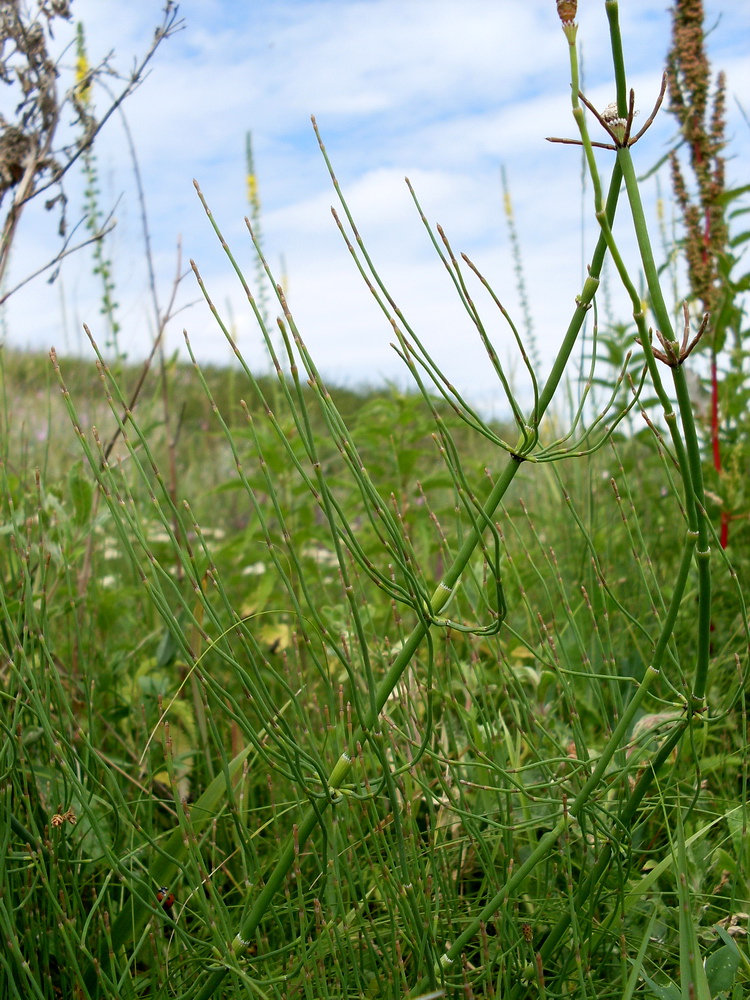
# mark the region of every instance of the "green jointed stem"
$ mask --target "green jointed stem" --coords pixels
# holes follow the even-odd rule
[[[609,222],[598,208],[598,175],[583,117],[574,109],[594,183],[597,213],[604,239],[612,254],[619,273],[633,301],[635,317],[649,370],[661,401],[675,448],[684,484],[688,525],[681,563],[671,601],[644,680],[598,762],[595,770],[579,793],[570,809],[571,816],[575,817],[598,784],[610,759],[633,718],[633,702],[641,702],[661,667],[684,595],[693,555],[697,555],[699,582],[699,606],[697,656],[691,710],[703,710],[709,657],[711,588],[709,564],[708,528],[706,520],[699,445],[686,380],[681,363],[671,367],[685,442],[680,436],[671,402],[663,388],[639,300],[614,241]],[[617,160],[623,174],[653,309],[662,333],[679,353],[659,282],[634,168],[629,148],[620,148]],[[687,725],[687,718],[670,735],[628,798],[619,818],[626,827],[634,817],[642,800],[668,755],[681,739]],[[618,90],[618,108],[621,115],[626,112],[625,87],[616,2],[608,0],[606,7],[609,16]],[[581,906],[607,871],[612,853],[612,842],[608,841],[591,873],[576,895]],[[548,936],[539,954],[543,962],[549,959],[569,926],[572,914],[564,913]],[[462,943],[479,929],[472,923],[461,936]],[[517,983],[511,997],[520,994],[521,986]],[[454,957],[453,948],[447,954]]]
[[[649,235],[638,183],[630,149],[621,147],[617,155],[622,171],[632,216],[641,259],[655,317],[662,334],[669,340],[674,340],[674,335],[670,315],[664,300]]]
[[[700,455],[693,417],[683,371],[678,366],[673,373],[685,439],[685,447],[677,430],[671,405],[665,392],[660,393],[680,461],[690,522],[677,581],[650,665],[642,682],[599,759],[596,767],[570,807],[570,815],[575,818],[600,782],[649,689],[659,673],[684,594],[694,551],[698,542],[699,594],[698,652],[693,693],[694,702],[701,706],[707,677],[710,627],[710,596],[709,553],[705,518]],[[618,150],[618,164],[625,180],[643,265],[655,314],[664,335],[673,341],[674,336],[658,278],[630,151],[626,148]],[[579,126],[593,181],[597,213],[602,229],[600,240],[614,255],[621,275],[634,300],[636,318],[655,386],[661,390],[661,383],[636,294],[621,260],[611,232],[611,216],[601,211],[599,178],[582,111],[577,105],[577,65],[574,48],[571,44],[571,62],[574,93],[574,116]],[[541,842],[526,862],[465,929],[440,961],[444,968],[453,964],[466,943],[478,932],[482,923],[492,916],[510,892],[541,859],[567,825],[564,817]],[[627,112],[624,66],[615,0],[608,0],[606,7],[609,19],[617,83],[618,108],[622,115]],[[623,813],[632,818],[656,772],[652,768],[630,796]],[[592,876],[590,888],[605,874],[609,857],[608,851]],[[570,914],[564,914],[554,941],[559,940],[570,919]],[[680,726],[669,742],[671,747],[679,742],[685,726]],[[414,996],[426,987],[428,980],[424,978],[413,991]]]
[[[576,816],[600,780],[610,760],[619,747],[622,737],[628,729],[648,689],[658,675],[683,598],[696,541],[695,532],[689,531],[669,608],[653,653],[652,661],[642,683],[603,752],[595,770],[570,807],[570,816]],[[637,812],[644,797],[667,758],[681,738],[687,723],[686,718],[668,737],[639,779],[618,816],[618,825],[627,828]],[[604,845],[597,863],[577,892],[577,903],[582,906],[608,870],[613,850],[613,843],[610,838]],[[564,912],[545,941],[540,951],[543,962],[548,961],[567,930],[571,919],[571,912]],[[520,986],[514,989],[510,1000],[516,997],[520,991]]]
[[[520,884],[552,847],[569,823],[581,810],[597,786],[659,671],[683,592],[696,535],[692,531],[688,537],[677,587],[647,674],[624,714],[590,777],[575,799],[568,814],[542,839],[533,853],[467,927],[441,959],[435,971],[443,971],[453,963],[465,945],[478,931],[482,922],[491,917],[513,889]],[[309,809],[287,845],[232,944],[232,958],[236,957],[252,939],[263,917],[294,863],[295,856],[320,821],[322,810],[336,799],[339,787],[345,782],[352,768],[352,757],[345,751],[332,771],[329,780],[330,800],[316,809]],[[613,174],[601,233],[581,296],[550,376],[541,393],[535,419],[537,425],[556,392],[586,314],[598,286],[598,277],[608,244],[613,245],[611,226],[622,176],[626,167],[634,173],[629,155],[618,158]],[[378,688],[375,701],[362,726],[352,740],[352,749],[375,730],[381,710],[427,633],[429,626],[421,621],[415,628]],[[452,566],[438,586],[432,598],[432,610],[435,615],[445,606],[480,540],[481,530],[475,529],[468,534]],[[520,466],[518,458],[511,458],[484,506],[486,517],[491,518]],[[210,998],[229,969],[217,968],[198,995],[198,1000]],[[642,251],[655,269],[641,210],[636,226]],[[607,11],[618,37],[613,39],[613,49],[620,52],[620,68],[622,64],[615,3],[607,3]],[[574,115],[577,109],[577,65],[574,46],[571,45]],[[656,280],[654,292],[649,281],[653,302],[658,304],[657,318],[667,315]],[[618,104],[624,100],[624,71],[618,74]],[[630,801],[640,800],[646,788],[640,786]],[[597,211],[601,212],[601,194],[597,185]],[[426,979],[414,989],[418,993],[430,980]],[[585,139],[585,122],[579,121]],[[599,181],[595,167],[591,174]]]
[[[364,725],[353,735],[351,752],[342,753],[328,780],[330,798],[308,809],[296,830],[296,836],[291,836],[242,926],[230,946],[230,962],[234,961],[253,939],[255,932],[294,863],[295,853],[301,849],[318,824],[324,811],[338,796],[338,790],[348,777],[353,763],[352,758],[357,744],[367,738],[377,725],[379,713],[424,639],[429,627],[420,621],[414,629],[377,689],[375,711],[368,712]],[[561,347],[546,383],[540,395],[536,421],[540,421],[556,392],[599,283],[599,276],[607,248],[604,237],[600,236],[593,254],[589,272]],[[432,599],[432,611],[436,614],[445,606],[480,540],[480,532],[474,530],[469,532],[452,565],[436,589]],[[495,484],[484,506],[486,518],[491,518],[522,464],[517,458],[511,458]],[[220,985],[231,966],[227,965],[213,970],[203,987],[197,994],[195,1000],[208,1000]],[[617,164],[613,170],[607,202],[607,212],[610,225],[614,217],[622,176]],[[540,847],[546,852],[565,827],[566,821],[561,820],[557,828],[545,837],[534,853],[535,865],[540,856]],[[534,867],[527,863],[513,875],[513,884],[506,887],[510,889]]]
[[[710,612],[711,590],[709,561],[710,555],[699,444],[684,373],[680,364],[671,367],[679,406],[679,412],[685,440],[680,435],[671,401],[664,388],[650,341],[650,337],[638,294],[631,280],[613,237],[610,224],[602,211],[597,209],[597,218],[621,279],[633,302],[634,315],[652,382],[662,405],[683,481],[685,502],[689,530],[698,541],[697,554],[699,577],[699,608],[697,654],[693,694],[694,707],[701,709],[706,684],[710,643]],[[675,352],[679,352],[660,285],[635,172],[629,148],[619,148],[618,162],[622,168],[642,262],[646,276],[653,308],[662,333],[673,345]],[[598,175],[593,157],[593,151],[581,117],[574,112],[579,123],[583,143],[588,155],[595,191],[598,191]]]
[[[705,693],[709,661],[711,598],[710,553],[700,450],[688,388],[681,361],[672,366],[673,379],[684,437],[684,453],[680,460],[691,527],[697,530],[697,557],[699,589],[699,605],[696,665],[693,684],[694,707],[701,709]],[[658,272],[652,251],[635,171],[629,149],[618,150],[618,161],[622,168],[641,258],[655,316],[662,334],[679,354],[680,346],[675,340],[675,336],[660,286]]]
[[[615,74],[618,114],[623,118],[627,113],[628,109],[626,76],[622,45],[622,41],[619,23],[619,13],[617,0],[606,0],[605,7],[609,23],[610,40]]]
[[[710,652],[711,600],[710,550],[699,447],[692,408],[683,367],[679,366],[673,369],[674,383],[686,441],[686,446],[697,510],[698,532],[696,555],[699,591],[697,651],[692,694],[694,709],[703,711],[705,698]]]

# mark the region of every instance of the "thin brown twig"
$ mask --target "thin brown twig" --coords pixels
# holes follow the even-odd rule
[[[546,137],[546,141],[557,143],[581,146],[583,145],[582,140],[568,138],[554,137]],[[613,144],[595,141],[591,141],[591,145],[597,148],[601,148],[609,150],[616,150],[617,147]]]
[[[144,72],[162,41],[184,28],[184,21],[178,18],[178,6],[170,1],[165,6],[162,24],[156,29],[150,46],[138,65],[133,69],[123,90],[114,100],[87,138],[50,180],[35,190],[31,196],[35,197],[55,185],[92,144],[94,140],[108,120],[120,106],[140,85],[145,79]]]
[[[135,406],[152,363],[160,344],[167,324],[173,315],[172,311],[177,293],[177,289],[184,276],[181,272],[181,241],[178,241],[177,260],[177,269],[168,306],[159,323],[159,327],[150,352],[143,366],[129,403],[121,418],[121,424],[125,422],[128,414]],[[110,454],[120,434],[120,424],[118,426],[104,452],[104,461],[108,460]]]
[[[653,109],[651,113],[641,129],[632,139],[630,143],[632,145],[640,139],[650,127],[655,119],[659,111],[665,95],[667,86],[667,74],[665,70],[662,76],[660,91]]]
[[[693,340],[688,344],[690,328],[690,321],[687,302],[683,302],[684,326],[683,337],[681,345],[676,342],[668,341],[663,333],[657,329],[656,336],[664,350],[660,351],[652,347],[654,357],[669,367],[675,368],[683,364],[701,340],[708,326],[710,315],[707,311],[704,315],[701,324]],[[642,344],[641,338],[635,337],[637,343]]]
[[[68,240],[63,249],[54,257],[41,267],[28,275],[9,290],[0,295],[0,307],[18,290],[46,271],[59,263],[68,256],[102,239],[115,229],[115,223],[112,212],[105,221],[103,226],[94,234],[85,240],[70,247]],[[50,281],[55,280],[51,277]]]
[[[633,121],[636,113],[635,110],[635,92],[633,88],[631,88],[629,94],[629,100],[628,111],[626,119],[626,125],[623,140],[623,145],[628,147]]]
[[[45,105],[52,108],[34,133],[29,137],[29,147],[23,161],[23,173],[16,182],[12,202],[4,220],[0,237],[0,285],[7,270],[11,250],[23,210],[28,203],[54,186],[59,186],[63,178],[77,160],[89,149],[109,118],[145,79],[145,70],[162,41],[182,28],[182,21],[177,19],[178,8],[173,0],[167,0],[161,24],[156,30],[149,49],[131,74],[124,88],[98,122],[88,122],[85,132],[85,137],[75,148],[63,147],[64,159],[60,164],[52,154],[52,146],[63,108],[69,101],[74,104],[78,83],[59,102],[54,89]],[[50,175],[48,180],[36,186],[39,180],[46,172]],[[56,72],[50,63],[51,79],[55,78]],[[52,83],[44,83],[46,95]],[[7,293],[2,301],[6,300],[11,293]],[[58,259],[73,251],[69,250]],[[37,107],[41,106],[39,97]]]
[[[662,75],[660,91],[653,109],[643,126],[635,135],[631,136],[633,122],[636,112],[634,107],[635,99],[635,93],[632,88],[629,95],[629,105],[628,112],[625,122],[625,130],[622,140],[618,139],[617,135],[591,102],[580,91],[578,96],[587,109],[593,114],[599,123],[614,140],[614,144],[591,141],[591,146],[610,150],[632,146],[641,138],[652,124],[661,106],[666,92],[667,82],[667,72]],[[546,141],[557,143],[583,146],[582,140],[557,137],[546,137]]]
[[[616,147],[621,145],[616,134],[607,122],[588,99],[579,91],[578,96],[587,109],[590,110],[599,123],[601,125],[614,141]]]

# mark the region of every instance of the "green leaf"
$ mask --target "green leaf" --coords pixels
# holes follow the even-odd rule
[[[658,1000],[682,1000],[680,991],[676,984],[670,982],[665,986],[659,985],[643,972],[643,978],[652,993]]]
[[[708,956],[705,962],[705,970],[712,998],[722,991],[727,991],[731,988],[739,966],[741,956],[736,944],[729,934],[724,929],[717,925],[715,929],[726,943]]]
[[[12,518],[2,525],[0,525],[0,536],[14,533],[18,530],[20,525],[26,520],[26,513],[24,509],[20,509],[13,514]]]
[[[727,205],[741,196],[750,192],[750,185],[744,185],[740,187],[731,189],[726,189],[720,196],[718,200],[722,204]]]
[[[737,971],[740,959],[736,947],[733,952],[728,946],[724,946],[714,952],[706,959],[705,970],[712,998],[720,992],[725,991],[731,987]]]
[[[91,513],[93,498],[93,488],[91,482],[83,473],[83,464],[81,460],[72,466],[68,474],[68,490],[74,506],[74,523],[79,527],[83,527],[88,523]]]

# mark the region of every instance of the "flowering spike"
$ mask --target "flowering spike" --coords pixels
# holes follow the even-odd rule
[[[91,77],[91,71],[86,51],[83,23],[78,22],[76,28],[76,49],[77,53],[75,77],[76,81],[75,94],[82,105],[87,106],[91,103],[91,92],[92,88]]]

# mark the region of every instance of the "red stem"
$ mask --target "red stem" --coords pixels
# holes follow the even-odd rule
[[[722,468],[719,435],[718,379],[718,375],[716,354],[712,352],[711,365],[711,437],[713,464],[717,474],[721,474]],[[729,512],[722,508],[720,524],[720,542],[722,549],[726,549],[728,542]]]

